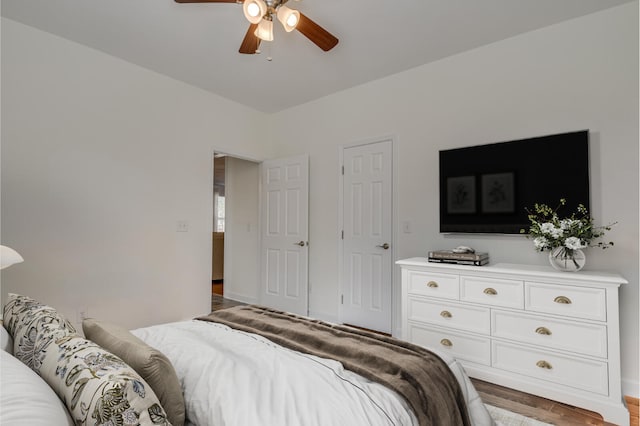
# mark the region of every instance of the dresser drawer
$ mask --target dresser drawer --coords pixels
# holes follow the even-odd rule
[[[491,362],[491,356],[490,352],[491,348],[489,338],[469,335],[443,328],[435,327],[427,327],[420,325],[408,323],[408,338],[410,342],[431,349],[450,354],[452,356],[459,359],[489,366]]]
[[[475,277],[467,276],[460,276],[460,298],[464,301],[489,305],[522,309],[524,305],[523,285],[523,281]]]
[[[429,300],[416,296],[409,296],[408,300],[407,309],[408,319],[412,321],[428,323],[489,335],[490,331],[490,312],[489,308],[478,306],[472,306],[464,305],[438,300]]]
[[[606,293],[605,289],[598,288],[580,287],[564,285],[557,285],[534,282],[525,282],[525,309],[531,311],[549,313],[572,317],[606,321]]]
[[[603,325],[576,322],[512,312],[493,310],[491,314],[491,322],[492,336],[513,340],[559,350],[569,351],[579,354],[607,358],[607,328]]]
[[[409,294],[416,294],[449,299],[459,299],[459,276],[455,275],[431,273],[427,273],[415,271],[407,271],[408,275],[408,288],[407,290]]]
[[[608,396],[608,374],[607,363],[579,358],[574,358],[543,350],[516,346],[494,341],[493,346],[493,367],[575,388],[585,391],[589,391]]]

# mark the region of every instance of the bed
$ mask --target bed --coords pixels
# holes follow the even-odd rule
[[[255,306],[230,308],[202,318],[136,329],[130,332],[116,325],[93,319],[83,322],[86,339],[71,331],[70,324],[47,306],[45,319],[39,321],[31,314],[16,315],[16,305],[33,303],[42,311],[44,306],[13,295],[5,308],[5,325],[13,334],[17,358],[25,358],[24,346],[31,348],[27,364],[43,378],[66,405],[69,413],[76,423],[89,424],[149,424],[213,426],[222,425],[440,425],[490,425],[494,423],[460,364],[444,354],[435,354],[391,338]],[[117,409],[102,415],[106,389],[117,389],[128,407],[129,419],[118,415]],[[37,335],[51,335],[43,357],[35,348],[44,346],[38,339],[29,343],[24,329],[38,330]],[[73,394],[79,383],[76,379],[84,379],[87,396]],[[435,370],[432,383],[420,384],[421,376]],[[74,370],[84,372],[71,379],[68,371]],[[428,352],[432,355],[424,362],[418,360]],[[103,381],[94,385],[92,373]],[[0,416],[5,410],[5,400],[0,403]],[[82,359],[82,368],[70,365]],[[397,347],[401,355],[388,355]],[[106,358],[109,362],[96,362],[96,358]],[[64,355],[74,350],[75,358]],[[139,389],[144,388],[144,398],[140,397]],[[389,365],[380,367],[389,358]],[[419,367],[427,362],[430,368]],[[87,367],[97,368],[97,374]]]

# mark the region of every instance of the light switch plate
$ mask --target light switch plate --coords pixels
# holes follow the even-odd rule
[[[402,229],[404,233],[411,233],[411,223],[408,221],[403,221],[402,224]]]

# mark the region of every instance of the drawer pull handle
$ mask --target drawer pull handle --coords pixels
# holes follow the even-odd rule
[[[573,302],[567,297],[563,296],[559,296],[554,299],[555,304],[556,303],[563,304],[570,304]]]
[[[448,339],[443,339],[440,341],[441,345],[448,347],[452,347],[453,345],[453,343]]]
[[[427,283],[427,287],[432,288],[438,288],[438,283],[434,281],[430,281]]]
[[[484,294],[491,295],[497,295],[498,293],[495,289],[491,288],[485,288],[483,292]]]
[[[536,363],[536,365],[537,367],[550,370],[552,369],[552,365],[547,362],[548,361],[541,360]]]
[[[543,335],[552,335],[552,332],[548,329],[544,327],[539,327],[534,331],[538,334]]]
[[[451,318],[452,316],[452,314],[448,311],[445,310],[440,313],[440,315],[444,318]]]

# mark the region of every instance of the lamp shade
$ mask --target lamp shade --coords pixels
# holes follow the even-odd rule
[[[273,22],[270,20],[263,19],[259,24],[254,34],[259,38],[264,41],[273,41]]]
[[[248,0],[243,2],[243,11],[246,18],[250,23],[254,24],[258,24],[266,13],[267,9],[266,3],[262,0]]]
[[[20,263],[24,260],[21,255],[14,250],[6,246],[0,245],[0,269],[6,268],[16,263]]]
[[[300,13],[296,10],[291,9],[283,5],[278,8],[277,13],[277,18],[282,24],[284,28],[287,32],[293,31],[296,27],[300,19]]]

